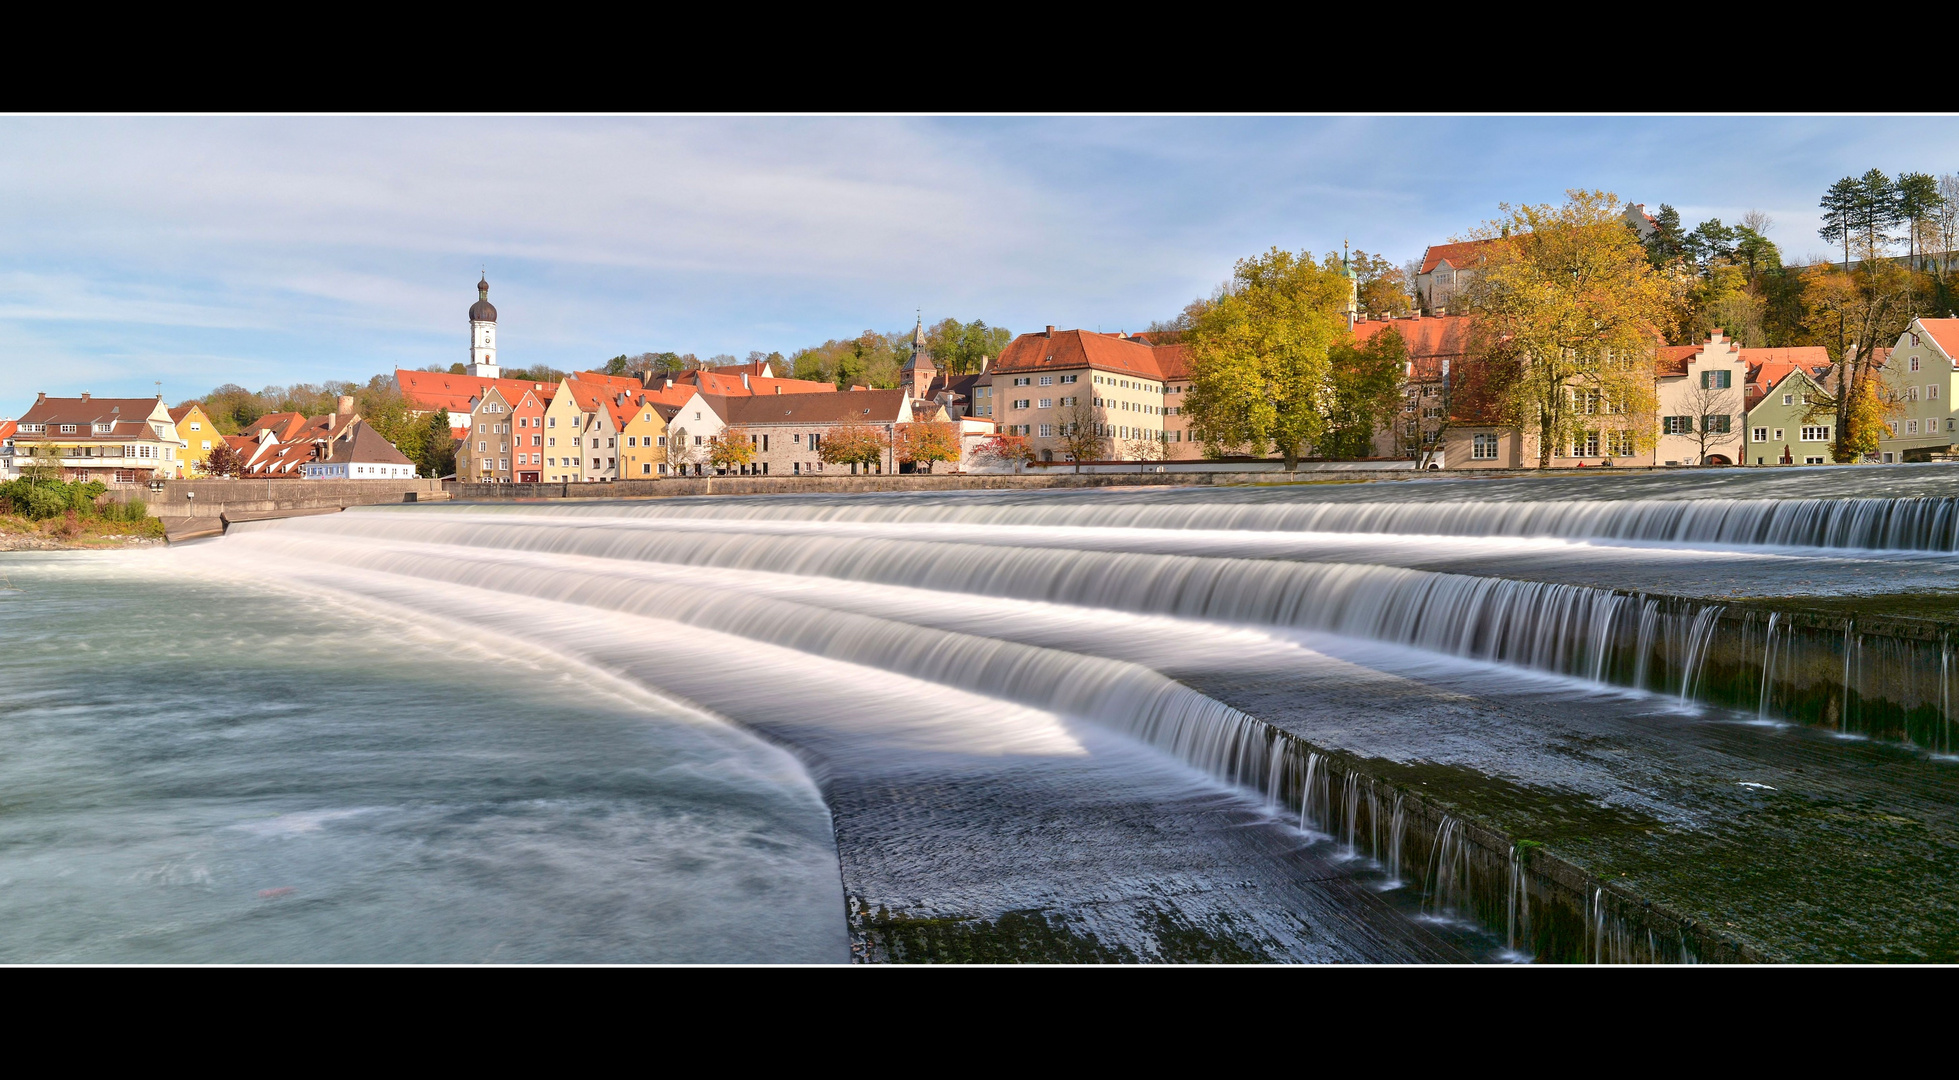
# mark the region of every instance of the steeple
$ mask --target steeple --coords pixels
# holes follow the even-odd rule
[[[1358,284],[1350,259],[1348,241],[1343,238],[1342,275],[1346,278],[1348,294],[1344,310],[1349,330],[1353,329],[1358,319]]]
[[[473,376],[493,378],[501,377],[496,355],[496,334],[497,312],[487,299],[488,287],[486,273],[478,282],[479,299],[469,308],[470,334],[470,362],[468,373]]]
[[[922,313],[914,329],[911,355],[901,370],[909,384],[914,397],[924,398],[936,375],[937,369],[927,349],[922,327]]]

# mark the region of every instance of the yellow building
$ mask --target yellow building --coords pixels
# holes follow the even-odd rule
[[[196,475],[198,466],[207,460],[214,446],[223,438],[212,421],[196,402],[167,411],[175,424],[177,438],[184,448],[178,455],[176,478],[182,479]]]
[[[632,396],[626,405],[617,410],[621,440],[619,478],[624,479],[651,479],[665,474],[668,459],[665,445],[667,425],[658,408],[643,393]]]
[[[583,434],[585,414],[576,394],[571,391],[572,380],[563,379],[543,411],[544,433],[544,466],[542,482],[580,482],[585,480]]]

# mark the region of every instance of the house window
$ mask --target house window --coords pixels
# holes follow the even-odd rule
[[[1785,437],[1784,429],[1776,428],[1778,429],[1774,429],[1773,439],[1776,441],[1782,441]]]
[[[1039,408],[1051,408],[1053,404],[1053,399],[1049,398],[1039,398]]]
[[[1632,431],[1622,429],[1606,432],[1607,452],[1610,456],[1617,457],[1631,456],[1635,452]]]
[[[1909,370],[1915,372],[1920,370],[1920,358],[1915,355],[1909,358]]]
[[[1665,416],[1663,420],[1663,434],[1675,435],[1692,433],[1692,417],[1686,416]]]
[[[1030,377],[1014,377],[1011,384],[1016,387],[1026,386],[1030,385]]]
[[[657,438],[657,446],[663,447],[667,445],[667,436],[661,436]]]
[[[1897,421],[1887,421],[1885,425],[1889,431],[1890,437],[1895,438],[1899,435],[1899,426]]]
[[[487,450],[487,441],[479,441],[478,446],[478,452],[481,453]]]
[[[1830,440],[1831,434],[1831,428],[1828,424],[1818,426],[1805,426],[1800,429],[1800,441],[1811,442],[1826,442]]]
[[[642,475],[652,474],[652,467],[651,463],[642,463]]]
[[[1048,424],[1043,424],[1039,426],[1039,433],[1041,437],[1052,437],[1054,432],[1054,425]]]
[[[697,435],[693,437],[694,445],[699,446],[703,445],[703,436]]]
[[[1044,375],[1039,377],[1039,385],[1046,386],[1050,386],[1054,384],[1054,376]]]
[[[1708,433],[1717,434],[1726,434],[1730,432],[1730,425],[1731,417],[1725,414],[1703,416],[1703,430]]]
[[[1804,459],[1804,465],[1821,465],[1826,464],[1825,458],[1818,456],[1806,456]]]
[[[1079,374],[1071,375],[1062,376],[1060,381],[1065,384],[1070,384],[1077,383],[1079,379]]]
[[[1939,397],[1939,388],[1937,384],[1928,384],[1925,388],[1925,396],[1927,400],[1937,400]]]
[[[1782,404],[1785,408],[1793,405],[1793,395],[1789,394],[1782,395]]]
[[[76,425],[72,424],[62,424],[60,427],[60,433],[68,434],[76,432]]]
[[[1017,410],[1027,409],[1030,405],[1030,399],[1014,399],[1010,407]]]
[[[1768,429],[1764,427],[1753,428],[1752,435],[1752,441],[1760,443],[1768,441]]]
[[[1724,370],[1714,370],[1701,372],[1701,386],[1706,389],[1725,389],[1731,387],[1731,372]]]

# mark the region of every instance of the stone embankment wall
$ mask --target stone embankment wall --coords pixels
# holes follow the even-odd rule
[[[117,490],[112,496],[123,501],[145,501],[151,516],[163,518],[214,518],[279,510],[343,508],[349,506],[445,499],[442,482],[431,479],[361,480],[218,480],[166,480],[158,492],[140,487]]]

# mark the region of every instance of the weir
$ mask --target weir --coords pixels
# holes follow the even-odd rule
[[[1643,499],[1574,507],[1513,499],[1335,503],[1256,494],[1154,492],[895,496],[356,509],[307,520],[237,524],[220,547],[318,584],[390,596],[418,582],[468,623],[549,610],[559,626],[615,627],[648,637],[579,647],[617,670],[810,752],[829,778],[859,955],[892,957],[881,928],[942,923],[948,909],[979,920],[1023,917],[1005,901],[928,899],[925,884],[884,884],[888,859],[854,870],[856,836],[890,787],[883,777],[919,738],[972,745],[979,732],[933,717],[934,686],[961,717],[989,702],[1061,723],[1040,738],[1000,733],[1009,754],[1053,755],[1074,717],[1158,750],[1252,797],[1312,840],[1301,850],[1370,882],[1421,927],[1487,934],[1493,958],[1567,962],[1731,961],[1860,954],[1854,936],[1817,944],[1702,907],[1709,876],[1686,872],[1653,893],[1654,855],[1670,842],[1705,851],[1712,822],[1773,802],[1777,859],[1798,858],[1803,826],[1783,757],[1831,752],[1821,743],[1761,754],[1720,719],[1786,722],[1946,753],[1952,746],[1950,628],[1941,620],[1872,612],[1841,596],[1822,603],[1614,587],[1366,562],[1368,535],[1388,563],[1435,537],[1455,565],[1517,566],[1509,538],[1557,538],[1542,554],[1546,578],[1575,578],[1589,561],[1645,544],[1625,566],[1662,584],[1731,570],[1778,581],[1806,550],[1833,550],[1831,567],[1914,574],[1951,545],[1953,500],[1922,497],[1854,500]],[[1623,719],[1574,690],[1614,754],[1670,754],[1533,782],[1527,762],[1492,791],[1552,810],[1491,815],[1489,797],[1462,798],[1502,765],[1421,712],[1357,741],[1308,685],[1372,685],[1338,665],[1380,665],[1399,695],[1413,682],[1471,677],[1423,673],[1424,654],[1476,671],[1533,673],[1516,693],[1613,686],[1678,710],[1680,732]],[[830,665],[817,694],[848,698],[853,679],[899,678],[878,697],[911,718],[868,742],[848,710],[746,685],[670,643],[714,640],[721,656],[761,648]],[[1092,928],[1128,958],[1180,956],[1140,923],[1118,925],[1060,899],[1044,919]],[[1246,956],[1309,958],[1330,917],[1236,943]],[[1357,957],[1442,955],[1384,930]],[[1600,734],[1504,735],[1518,747],[1591,746]],[[1882,795],[1893,802],[1950,786],[1937,771]],[[1695,793],[1686,801],[1637,777],[1656,768]],[[1931,926],[1916,955],[1946,955],[1948,932]],[[1344,641],[1397,651],[1383,653],[1314,651]],[[1151,883],[1141,893],[1175,906],[1176,887]],[[1425,710],[1462,708],[1424,689]],[[1287,691],[1290,670],[1311,676]]]

